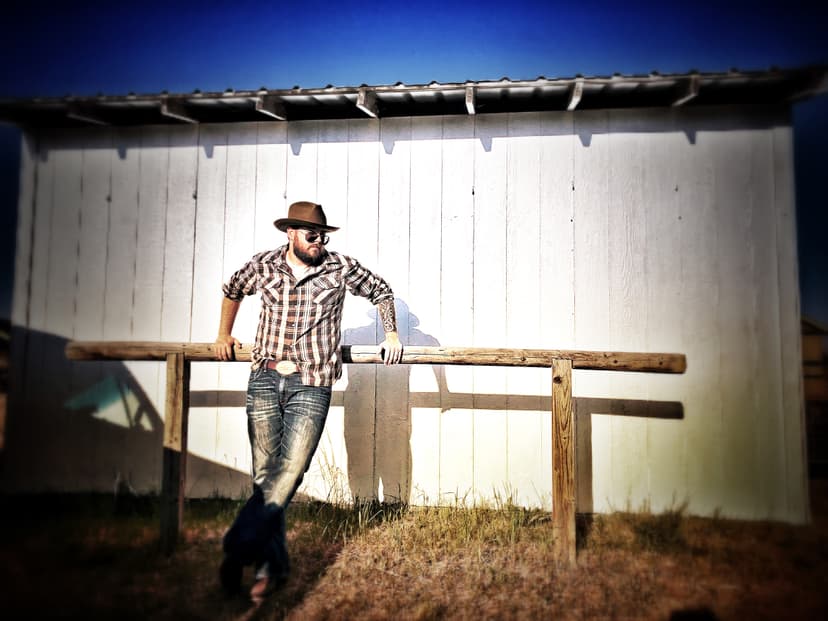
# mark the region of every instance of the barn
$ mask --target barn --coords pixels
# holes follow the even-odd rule
[[[160,488],[165,366],[158,362],[69,362],[64,353],[69,340],[212,342],[217,333],[222,283],[253,254],[285,242],[272,223],[297,199],[322,203],[331,223],[342,227],[329,246],[357,258],[392,283],[404,344],[683,353],[688,371],[680,375],[587,371],[574,373],[578,512],[683,508],[693,514],[803,522],[809,519],[790,106],[825,89],[825,67],[781,70],[442,83],[14,100],[0,101],[0,118],[23,127],[9,393],[0,483],[3,491],[107,491],[124,485],[143,493]],[[359,498],[401,499],[412,504],[499,503],[551,507],[551,375],[542,369],[349,365],[337,385],[323,441],[301,490],[310,497],[343,501]],[[192,365],[186,494],[244,497],[250,485],[244,395],[248,369],[243,363],[202,362]],[[343,344],[377,344],[380,332],[373,307],[354,297],[345,304]],[[241,308],[235,335],[246,344],[253,340],[259,301],[250,299]]]

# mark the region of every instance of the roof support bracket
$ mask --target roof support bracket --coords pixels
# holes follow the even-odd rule
[[[95,115],[92,111],[77,103],[70,103],[67,108],[67,117],[84,123],[95,125],[109,125],[108,122]]]
[[[570,89],[569,98],[567,105],[567,110],[570,111],[574,110],[579,104],[583,94],[583,90],[584,82],[583,78],[577,78]]]
[[[356,106],[366,114],[374,119],[379,117],[376,101],[376,93],[365,88],[359,88]]]
[[[801,99],[812,97],[828,91],[828,73],[825,73],[813,80],[810,81],[807,87],[796,90],[792,93],[788,100],[792,102],[795,102]]]
[[[467,112],[470,116],[476,114],[476,110],[475,106],[476,102],[476,91],[475,87],[471,86],[466,86],[465,91],[465,103]]]
[[[286,121],[287,119],[286,111],[284,105],[278,97],[269,95],[257,97],[255,101],[255,108],[257,112],[281,121]]]
[[[695,74],[683,82],[685,87],[681,95],[672,103],[672,107],[677,107],[683,105],[697,96],[699,92],[699,83],[700,85],[699,75]]]
[[[188,123],[197,124],[199,121],[188,115],[181,103],[176,101],[171,101],[164,97],[161,102],[161,112],[162,116],[174,119]]]

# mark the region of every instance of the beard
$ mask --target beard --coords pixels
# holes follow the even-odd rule
[[[318,254],[314,255],[295,245],[294,244],[293,252],[298,259],[310,267],[316,267],[322,264],[327,256],[327,252],[324,247],[320,247],[320,251]]]

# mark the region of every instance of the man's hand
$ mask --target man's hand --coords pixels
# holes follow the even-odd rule
[[[241,343],[236,338],[231,335],[220,335],[215,342],[215,347],[216,359],[224,361],[235,360],[234,347],[241,347]]]
[[[387,332],[385,340],[379,346],[381,355],[385,365],[390,365],[397,364],[402,360],[403,347],[396,332]]]

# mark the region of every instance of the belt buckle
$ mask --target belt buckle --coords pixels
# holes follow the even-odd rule
[[[298,370],[298,366],[294,362],[287,360],[282,360],[275,364],[275,369],[279,374],[284,375],[289,375],[294,373]]]

